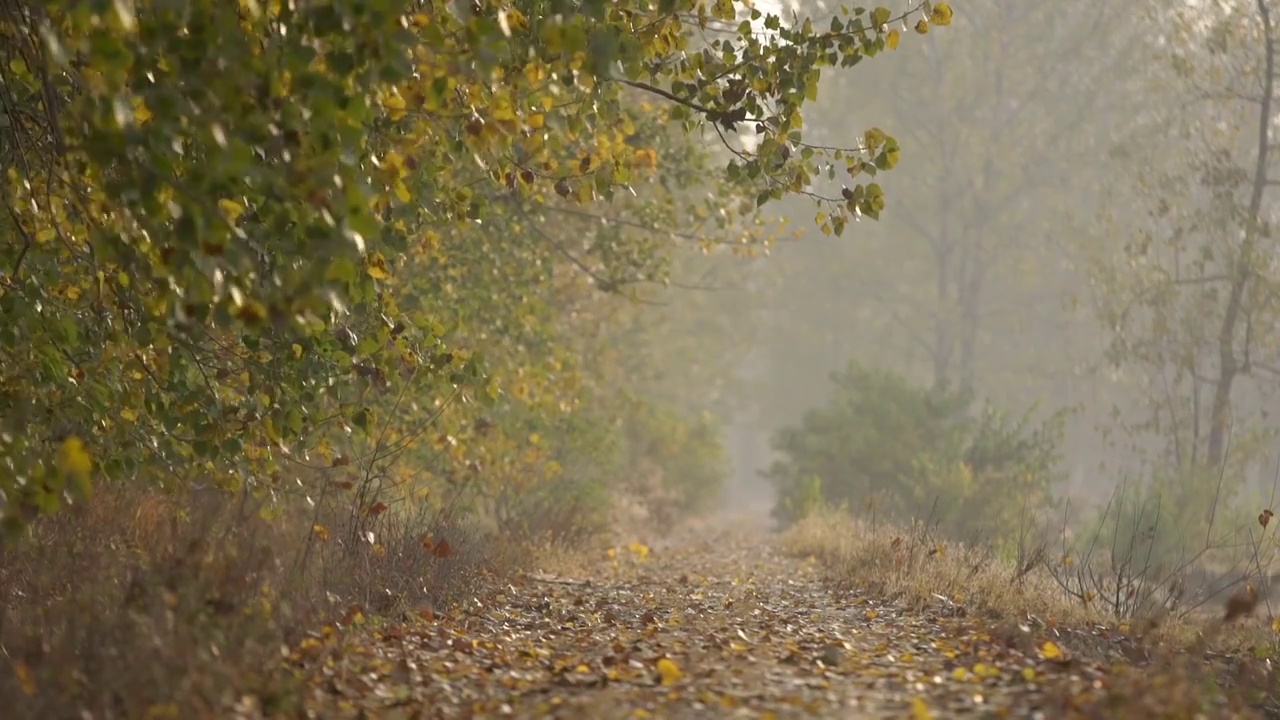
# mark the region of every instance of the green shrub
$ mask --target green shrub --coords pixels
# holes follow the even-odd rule
[[[779,491],[774,516],[788,524],[799,519],[816,504],[811,496],[820,490],[823,503],[855,507],[875,496],[883,497],[883,508],[893,516],[930,514],[945,527],[958,531],[980,530],[1000,534],[1016,533],[1018,517],[1029,504],[1039,507],[1047,502],[1056,471],[1064,414],[1058,413],[1037,425],[1028,413],[1017,419],[988,406],[972,414],[970,398],[961,392],[921,390],[893,372],[853,365],[833,374],[830,401],[807,412],[799,424],[778,430],[771,445],[781,457],[765,474]]]
[[[622,425],[626,465],[630,482],[655,518],[661,521],[698,513],[709,509],[720,497],[729,473],[729,462],[722,443],[719,424],[711,414],[688,417],[670,407],[633,399]]]

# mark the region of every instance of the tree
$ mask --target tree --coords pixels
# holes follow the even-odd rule
[[[1101,160],[1109,146],[1110,128],[1127,115],[1132,77],[1115,71],[1138,51],[1129,42],[1138,10],[1130,4],[1098,3],[1070,7],[985,0],[966,4],[955,21],[965,32],[926,36],[921,45],[888,69],[895,91],[867,97],[859,78],[832,78],[824,89],[824,101],[810,115],[810,131],[828,143],[848,142],[848,117],[872,117],[908,145],[888,186],[911,198],[911,208],[889,211],[876,228],[867,228],[852,242],[798,242],[780,248],[765,272],[776,276],[777,293],[772,296],[777,367],[810,369],[794,375],[816,378],[851,354],[871,363],[903,366],[934,384],[996,393],[1007,403],[1020,404],[1051,393],[1055,402],[1069,402],[1079,394],[1074,369],[1089,353],[1062,353],[1084,347],[1093,329],[1087,317],[1064,306],[1064,295],[1079,284],[1083,274],[1073,240],[1097,195],[1092,158]],[[786,206],[790,218],[804,222],[814,211],[797,198]],[[926,89],[914,104],[907,88]]]
[[[1266,409],[1259,401],[1237,395],[1241,382],[1249,382],[1255,398],[1269,383],[1256,377],[1274,373],[1271,359],[1277,352],[1276,275],[1269,243],[1274,212],[1266,198],[1271,176],[1275,77],[1273,8],[1265,0],[1179,9],[1165,15],[1170,29],[1161,48],[1167,59],[1164,73],[1154,78],[1176,93],[1151,106],[1144,129],[1116,152],[1139,169],[1123,175],[1114,198],[1142,212],[1109,213],[1110,227],[1127,240],[1116,251],[1098,256],[1093,269],[1099,293],[1100,318],[1113,333],[1109,356],[1116,367],[1136,373],[1153,398],[1134,430],[1167,439],[1161,460],[1174,468],[1219,468],[1227,457],[1229,437],[1234,428],[1238,442],[1262,427],[1250,420]]]
[[[805,145],[800,110],[815,95],[822,67],[855,64],[897,40],[881,11],[851,10],[828,30],[783,27],[778,18],[728,2],[443,2],[292,3],[269,1],[98,4],[73,0],[45,3],[4,0],[0,26],[5,48],[4,218],[0,302],[7,322],[0,334],[0,408],[6,521],[10,527],[59,505],[67,478],[87,482],[92,463],[109,478],[154,472],[185,483],[198,474],[236,483],[263,476],[281,479],[281,468],[349,431],[386,450],[387,410],[420,399],[424,409],[453,396],[499,395],[468,346],[476,338],[466,313],[447,312],[449,272],[437,254],[444,237],[476,224],[610,202],[648,165],[648,148],[631,144],[628,110],[638,94],[665,104],[687,134],[747,127],[757,138],[751,149],[735,146],[725,180],[749,210],[805,187],[838,156],[841,163],[884,161],[887,145],[839,152]],[[602,289],[615,290],[619,280],[660,270],[663,247],[620,236],[596,245]],[[827,200],[832,217],[878,211],[884,196],[864,188],[858,201]],[[401,272],[433,262],[444,285],[419,285]],[[912,10],[946,22],[951,11],[942,3]],[[426,410],[406,438],[419,437],[435,416]],[[734,225],[729,215],[714,215],[721,229]],[[543,248],[568,263],[573,254]]]

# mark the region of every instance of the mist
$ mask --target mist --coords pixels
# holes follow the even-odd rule
[[[1259,87],[1270,87],[1256,9],[1247,3],[1176,7],[1137,3],[1037,4],[977,1],[966,4],[951,28],[866,61],[865,72],[824,74],[817,101],[806,113],[803,146],[857,147],[866,128],[876,127],[900,142],[901,160],[879,180],[890,201],[879,218],[853,221],[838,238],[823,222],[821,203],[801,193],[765,208],[766,223],[780,223],[766,255],[747,260],[722,252],[696,260],[731,278],[696,304],[707,315],[691,340],[717,325],[733,336],[735,398],[718,412],[734,469],[724,497],[727,506],[760,509],[775,490],[762,476],[778,457],[769,448],[773,436],[831,397],[830,374],[850,363],[891,370],[921,388],[952,388],[1014,415],[1067,412],[1052,487],[1053,503],[1072,505],[1073,523],[1105,504],[1118,487],[1148,488],[1173,476],[1226,467],[1219,503],[1266,504],[1274,487],[1269,349],[1276,331],[1271,312],[1269,230],[1274,191],[1255,168],[1271,168],[1269,148],[1258,159]],[[1234,367],[1227,394],[1229,419],[1214,418],[1212,397],[1223,376],[1224,351]],[[821,26],[835,14],[821,3],[793,3],[790,9]],[[1248,276],[1240,308],[1231,311],[1232,276]],[[807,194],[837,195],[841,184],[818,178]],[[1257,219],[1249,218],[1251,187],[1263,186]],[[1226,314],[1239,313],[1226,342],[1221,342]],[[1223,450],[1222,427],[1234,438],[1234,449]]]
[[[0,701],[21,717],[793,717],[934,717],[936,713],[1276,717],[1280,622],[1271,599],[1280,551],[1273,520],[1280,481],[1280,302],[1277,0],[1079,2],[887,0],[870,8],[813,0],[502,0],[335,3],[274,0],[85,3],[0,1],[0,473]]]

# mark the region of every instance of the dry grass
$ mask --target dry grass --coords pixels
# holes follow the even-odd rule
[[[353,605],[372,615],[446,604],[480,591],[487,581],[519,565],[520,550],[489,541],[449,515],[385,513],[376,518],[360,518],[343,508],[303,509],[264,521],[260,504],[248,496],[229,497],[218,493],[182,496],[114,491],[98,494],[92,502],[35,524],[29,541],[0,549],[0,704],[7,718],[223,717],[242,712],[292,715],[300,709],[302,678],[286,663],[282,649],[295,645],[306,632],[349,616]]]
[[[787,530],[779,541],[785,553],[818,561],[836,592],[860,591],[903,602],[918,609],[948,610],[988,624],[996,637],[1031,653],[1039,637],[1049,633],[1073,655],[1092,662],[1108,663],[1116,669],[1112,685],[1090,697],[1062,698],[1064,703],[1086,713],[1103,710],[1111,716],[1194,717],[1193,708],[1234,706],[1229,717],[1277,716],[1280,681],[1272,667],[1280,648],[1269,619],[1250,616],[1239,622],[1222,623],[1223,602],[1218,600],[1217,615],[1171,613],[1168,606],[1154,601],[1129,617],[1117,617],[1099,602],[1088,603],[1065,589],[1049,568],[1052,561],[1041,545],[1021,549],[1017,561],[1002,558],[984,545],[938,540],[924,524],[905,526],[872,524],[838,511],[820,511]]]
[[[1087,623],[1101,621],[1100,614],[1073,603],[1050,576],[1037,567],[1037,558],[1029,556],[1023,566],[1000,559],[988,547],[939,539],[923,524],[904,526],[872,524],[838,511],[822,511],[810,516],[786,531],[781,540],[783,551],[795,556],[814,558],[826,568],[830,580],[839,589],[861,589],[922,609],[939,603],[961,605],[967,614],[977,614],[993,620],[1030,614],[1063,622]]]

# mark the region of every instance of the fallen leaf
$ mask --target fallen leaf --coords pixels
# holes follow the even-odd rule
[[[13,666],[14,674],[23,693],[29,696],[34,696],[37,692],[37,687],[34,675],[26,663],[19,660],[13,660]]]
[[[660,658],[657,663],[657,669],[663,686],[670,686],[680,681],[683,676],[683,672],[675,662],[667,658]]]

